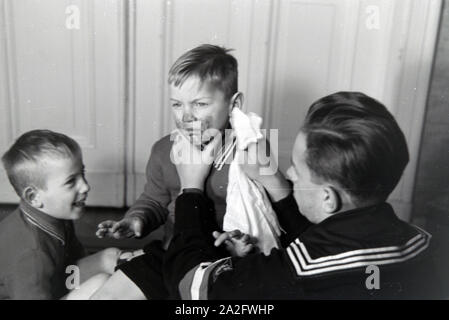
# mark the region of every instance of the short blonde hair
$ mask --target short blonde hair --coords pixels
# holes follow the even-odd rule
[[[55,159],[81,157],[81,151],[80,147],[76,141],[66,135],[48,130],[32,130],[21,135],[3,156],[2,161],[10,182],[17,194],[21,197],[24,189],[31,185],[42,189],[46,189],[46,177],[42,169],[43,160],[50,158]]]
[[[204,44],[188,51],[178,58],[169,71],[168,83],[177,87],[183,84],[186,79],[192,76],[198,76],[202,82],[209,81],[213,85],[224,93],[226,99],[230,99],[238,90],[238,64],[236,59],[228,53],[232,49],[228,49],[214,45],[208,44]]]

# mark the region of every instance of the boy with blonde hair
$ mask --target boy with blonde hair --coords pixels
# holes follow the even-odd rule
[[[160,226],[164,224],[164,238],[162,242],[153,242],[144,248],[143,253],[120,265],[118,270],[94,297],[96,299],[111,299],[118,298],[141,299],[147,298],[160,299],[166,297],[166,291],[159,271],[162,265],[164,253],[172,237],[174,220],[175,199],[181,190],[175,164],[171,161],[170,152],[173,142],[170,134],[154,143],[146,170],[147,181],[143,192],[121,221],[106,221],[100,224],[97,234],[100,237],[108,236],[116,238],[129,237],[144,237]],[[233,107],[242,107],[243,96],[238,90],[238,71],[237,60],[229,54],[229,50],[215,45],[203,44],[186,52],[177,59],[169,71],[168,80],[170,87],[170,103],[177,129],[195,145],[199,147],[207,144],[211,137],[208,133],[216,131],[223,133],[229,127],[229,116]],[[219,229],[223,222],[223,218],[226,211],[226,199],[229,169],[229,164],[225,164],[221,171],[213,167],[209,173],[205,190],[213,206],[214,223]],[[229,143],[233,142],[223,139]]]
[[[93,255],[86,257],[84,249],[75,234],[73,221],[82,216],[90,188],[84,176],[85,171],[80,147],[74,140],[63,134],[45,130],[33,130],[21,135],[3,156],[2,161],[12,186],[20,198],[20,206],[0,222],[0,299],[60,299],[81,283],[80,289],[73,291],[81,297],[90,296],[97,287],[107,279],[107,274],[112,273],[119,254],[119,249],[110,248]]]

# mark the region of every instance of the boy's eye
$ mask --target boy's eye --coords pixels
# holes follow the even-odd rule
[[[174,102],[170,105],[174,108],[178,108],[182,105],[181,104],[177,102]]]
[[[67,181],[66,184],[67,186],[72,187],[75,185],[75,179],[71,179]]]
[[[204,107],[208,106],[208,103],[204,102],[196,102],[195,105],[199,107]]]

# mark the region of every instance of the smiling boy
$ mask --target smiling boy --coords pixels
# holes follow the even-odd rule
[[[19,207],[0,222],[0,299],[59,299],[69,292],[66,283],[66,267],[75,265],[79,267],[79,284],[99,273],[111,273],[119,254],[119,249],[110,248],[85,258],[85,250],[74,233],[73,221],[82,216],[90,188],[85,178],[85,171],[80,147],[74,140],[65,135],[47,130],[32,130],[20,136],[2,158],[9,180],[21,200]],[[106,277],[97,277],[95,281],[91,280],[90,284],[98,287],[97,281]]]
[[[111,299],[118,298],[125,299],[162,298],[166,296],[165,288],[161,276],[157,274],[162,261],[162,257],[171,239],[173,231],[175,199],[180,192],[180,183],[174,163],[171,161],[170,152],[173,142],[170,134],[154,143],[146,169],[146,184],[143,192],[120,221],[105,221],[100,224],[97,234],[100,237],[108,236],[116,238],[129,237],[143,237],[164,224],[164,238],[162,242],[153,242],[144,248],[143,254],[119,266],[117,271],[95,295],[93,299]],[[229,116],[234,106],[239,107],[243,104],[243,96],[238,91],[237,81],[238,75],[236,59],[225,48],[205,44],[188,51],[178,58],[169,71],[170,103],[177,129],[185,136],[189,138],[191,143],[199,147],[207,143],[211,137],[209,133],[219,131],[223,133],[229,126]],[[226,209],[226,199],[229,165],[225,165],[221,171],[212,168],[208,177],[205,189],[207,195],[214,205],[214,223],[221,227]]]

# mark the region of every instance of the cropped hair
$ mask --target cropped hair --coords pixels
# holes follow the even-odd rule
[[[10,182],[17,194],[21,197],[24,189],[31,185],[42,189],[46,189],[46,178],[44,170],[42,170],[45,159],[63,159],[68,158],[81,157],[81,150],[77,142],[66,135],[48,130],[32,130],[20,136],[3,156],[2,161]]]
[[[355,202],[360,204],[368,200],[385,201],[398,183],[409,160],[409,155],[405,137],[398,124],[392,115],[383,104],[362,93],[356,92],[338,92],[325,97],[313,103],[308,111],[302,131],[306,136],[307,145],[306,162],[314,177],[338,184],[341,188],[345,189]]]
[[[177,87],[183,84],[188,77],[195,76],[199,77],[203,84],[206,80],[215,87],[221,90],[224,94],[226,99],[230,99],[238,90],[238,64],[236,59],[228,53],[232,49],[227,49],[219,46],[208,44],[204,44],[186,52],[178,58],[172,66],[169,71],[168,83]]]

